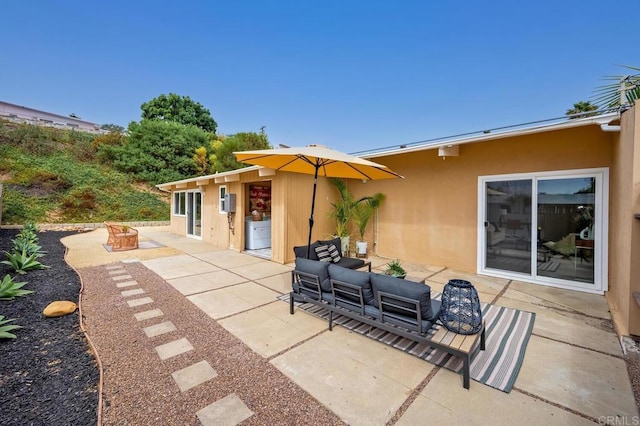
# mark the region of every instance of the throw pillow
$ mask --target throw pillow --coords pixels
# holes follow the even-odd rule
[[[326,245],[321,245],[314,248],[319,261],[328,262],[332,261],[332,256],[330,252],[330,247]]]
[[[332,244],[336,247],[340,256],[342,256],[341,245],[341,238],[337,237],[330,240],[319,241],[320,246],[321,245],[325,245],[329,246]]]
[[[341,260],[341,256],[337,248],[334,244],[332,244],[328,246],[328,252],[333,263],[337,263]]]

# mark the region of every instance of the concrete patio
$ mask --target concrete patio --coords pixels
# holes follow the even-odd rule
[[[183,296],[236,337],[349,424],[382,425],[390,422],[403,425],[447,423],[482,424],[635,424],[640,420],[619,341],[612,327],[605,298],[600,296],[457,272],[439,266],[407,265],[408,279],[425,280],[436,291],[441,291],[448,280],[455,277],[472,281],[484,302],[536,313],[536,320],[523,365],[513,390],[508,394],[473,381],[469,390],[463,389],[461,376],[341,327],[329,332],[326,322],[299,309],[291,316],[287,304],[275,299],[290,291],[291,265],[282,265],[234,251],[220,249],[196,240],[170,234],[167,227],[139,227],[141,241],[154,240],[166,247],[110,253],[101,245],[107,240],[106,228],[68,237],[62,241],[70,248],[66,259],[74,268],[139,261],[174,287],[178,298]],[[389,259],[371,258],[374,270],[380,270]]]

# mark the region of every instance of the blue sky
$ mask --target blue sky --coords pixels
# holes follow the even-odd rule
[[[171,92],[190,97],[210,110],[221,134],[258,130],[265,125],[271,144],[297,146],[318,143],[349,152],[393,146],[438,137],[562,116],[574,102],[590,99],[603,76],[624,74],[626,70],[617,65],[640,65],[636,20],[633,8],[588,0],[520,2],[514,1],[323,1],[114,1],[96,2],[71,0],[62,2],[23,0],[3,3],[0,15],[0,100],[67,115],[73,113],[89,121],[124,125],[140,119],[140,105],[161,94]]]

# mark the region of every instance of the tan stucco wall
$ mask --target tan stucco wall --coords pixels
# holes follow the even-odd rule
[[[612,134],[602,132],[598,126],[587,126],[559,131],[464,145],[460,147],[459,157],[440,158],[435,150],[378,158],[374,160],[387,166],[406,177],[402,180],[374,181],[364,184],[352,180],[350,188],[358,196],[382,192],[388,197],[379,212],[379,242],[377,253],[381,256],[434,265],[445,266],[463,271],[475,272],[477,263],[478,177],[486,175],[606,167],[611,166],[612,150]]]
[[[386,195],[386,200],[380,209],[378,219],[372,218],[367,235],[370,252],[380,256],[433,265],[445,266],[462,271],[475,272],[477,267],[478,203],[478,178],[481,176],[610,167],[609,274],[609,291],[607,295],[616,326],[621,334],[640,334],[640,310],[630,294],[640,289],[640,219],[634,219],[632,214],[640,212],[640,115],[629,109],[622,117],[622,141],[618,132],[603,132],[598,125],[593,125],[462,145],[458,157],[449,157],[445,160],[437,156],[437,149],[375,158],[406,178],[363,183],[358,180],[349,180],[347,184],[356,197],[381,192]],[[279,173],[261,178],[256,170],[240,173],[238,182],[226,182],[227,192],[238,194],[237,212],[233,221],[236,233],[230,233],[226,214],[218,214],[218,185],[211,180],[205,187],[203,214],[203,240],[222,248],[244,249],[244,217],[249,214],[245,207],[249,183],[270,181],[272,190],[272,261],[285,263],[294,261],[292,246],[306,244],[313,183],[313,176],[290,173]],[[329,238],[335,228],[326,215],[338,194],[327,179],[319,177],[312,240]],[[171,231],[185,235],[185,218],[171,216]],[[358,238],[354,230],[352,244]],[[186,189],[197,188],[192,182]]]
[[[633,291],[640,291],[640,224],[640,220],[633,217],[634,213],[640,213],[640,116],[634,108],[622,113],[620,141],[613,146],[613,166],[611,176],[610,219],[611,226],[609,241],[610,245],[609,276],[610,286],[607,298],[614,321],[619,334],[624,335],[632,334],[640,336],[640,309],[631,295]]]
[[[311,211],[313,188],[313,176],[293,173],[280,173],[282,186],[281,198],[277,200],[282,202],[285,225],[282,230],[284,247],[283,260],[288,263],[294,261],[293,246],[307,245],[309,232],[309,218]],[[326,177],[318,177],[314,214],[314,225],[312,235],[312,241],[319,239],[326,239],[333,234],[334,229],[327,217],[331,202],[336,199],[337,193]],[[272,243],[272,250],[276,247]]]
[[[271,186],[271,223],[272,261],[286,263],[294,261],[293,246],[306,244],[308,236],[308,221],[310,213],[313,187],[313,176],[291,173],[278,173],[274,175],[260,177],[258,171],[249,171],[239,175],[239,181],[215,183],[214,179],[210,179],[209,183],[198,187],[194,182],[187,184],[186,188],[172,189],[176,191],[188,191],[200,188],[203,192],[202,240],[221,248],[226,248],[243,251],[245,239],[244,218],[250,214],[247,204],[249,184],[269,182]],[[333,227],[326,216],[331,202],[335,197],[335,191],[326,178],[319,177],[314,218],[313,240],[326,238],[332,234]],[[232,217],[233,233],[230,229],[227,214],[219,214],[219,188],[222,184],[227,186],[227,193],[237,194],[237,211]],[[181,235],[186,235],[186,221],[185,217],[171,215],[171,232]]]

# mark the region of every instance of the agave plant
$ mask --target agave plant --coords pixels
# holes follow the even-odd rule
[[[17,325],[6,325],[6,324],[15,320],[16,319],[6,319],[6,321],[4,316],[0,315],[0,338],[10,338],[15,339],[16,335],[8,332],[11,331],[15,329],[22,328],[21,326]]]
[[[29,255],[24,251],[18,252],[14,252],[10,253],[5,251],[8,260],[0,262],[1,263],[6,264],[12,267],[17,273],[22,275],[29,271],[34,270],[45,269],[49,267],[36,260],[37,256],[34,254]]]
[[[406,271],[401,265],[400,261],[396,259],[391,262],[387,264],[387,269],[383,272],[387,275],[404,278],[407,275]]]
[[[33,234],[36,235],[39,233],[39,229],[36,224],[35,224],[31,222],[24,225],[23,230],[24,230]]]
[[[13,245],[12,246],[13,252],[24,252],[28,255],[34,255],[38,258],[44,256],[46,252],[41,250],[42,247],[29,239],[23,238],[17,238],[12,241]]]
[[[34,231],[32,227],[25,227],[20,231],[16,237],[16,239],[21,240],[26,240],[35,243],[38,241],[38,236],[36,231]]]
[[[0,300],[11,300],[16,297],[23,296],[34,292],[30,290],[25,290],[21,289],[28,282],[15,282],[11,276],[7,274],[0,282]]]

